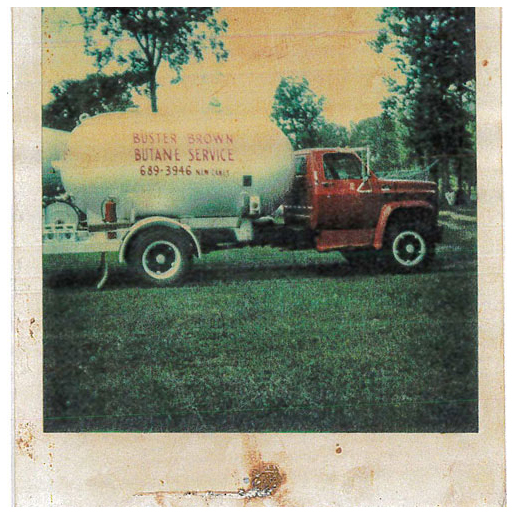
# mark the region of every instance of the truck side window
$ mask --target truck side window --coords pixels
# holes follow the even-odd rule
[[[362,166],[360,161],[355,155],[348,153],[326,153],[323,157],[324,171],[326,180],[331,180],[357,179],[362,177]]]
[[[301,157],[296,157],[295,162],[295,175],[298,176],[302,176],[307,175],[307,160],[306,156],[299,156]]]

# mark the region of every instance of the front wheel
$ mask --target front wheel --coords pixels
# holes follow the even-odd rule
[[[153,229],[146,232],[137,237],[131,248],[129,261],[136,274],[150,284],[161,286],[178,285],[183,282],[191,266],[192,255],[190,243],[186,236],[178,232],[166,229]]]
[[[434,244],[428,240],[422,227],[415,225],[393,227],[389,235],[386,251],[389,263],[395,270],[407,272],[426,268],[433,258],[435,251]]]

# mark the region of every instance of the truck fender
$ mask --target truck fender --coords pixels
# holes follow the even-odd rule
[[[133,225],[126,234],[122,242],[119,252],[119,263],[125,263],[127,246],[134,236],[142,230],[152,226],[162,226],[180,230],[186,232],[193,242],[196,249],[196,257],[201,258],[202,254],[200,244],[197,238],[190,227],[176,220],[162,216],[152,216],[154,217],[145,218],[140,220]]]
[[[379,217],[375,233],[373,247],[378,250],[383,247],[385,231],[390,215],[396,210],[400,208],[421,208],[434,211],[434,206],[429,202],[422,200],[410,200],[406,201],[401,201],[388,203],[382,207]]]

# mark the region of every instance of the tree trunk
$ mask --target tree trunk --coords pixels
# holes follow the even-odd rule
[[[152,70],[149,83],[150,93],[151,104],[151,108],[154,113],[158,112],[157,101],[157,93],[156,70]]]
[[[466,203],[469,204],[471,203],[471,185],[469,181],[466,181],[465,183],[467,187],[466,188]]]
[[[446,205],[450,205],[451,203],[446,193],[451,193],[450,173],[449,164],[449,158],[445,155],[440,158],[440,171],[442,183],[442,203]]]
[[[463,179],[462,158],[459,156],[457,156],[456,161],[457,188],[456,197],[456,205],[461,205],[466,203],[465,192],[463,186]]]

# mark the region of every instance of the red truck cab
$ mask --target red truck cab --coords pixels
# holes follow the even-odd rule
[[[438,208],[436,183],[427,181],[389,180],[378,178],[353,150],[340,148],[304,149],[295,153],[295,179],[284,208],[285,224],[292,226],[303,226],[312,232],[316,249],[321,252],[338,250],[344,253],[357,250],[383,250],[395,267],[406,269],[415,269],[423,266],[429,262],[435,251],[435,244],[441,240],[441,230],[437,223]]]

